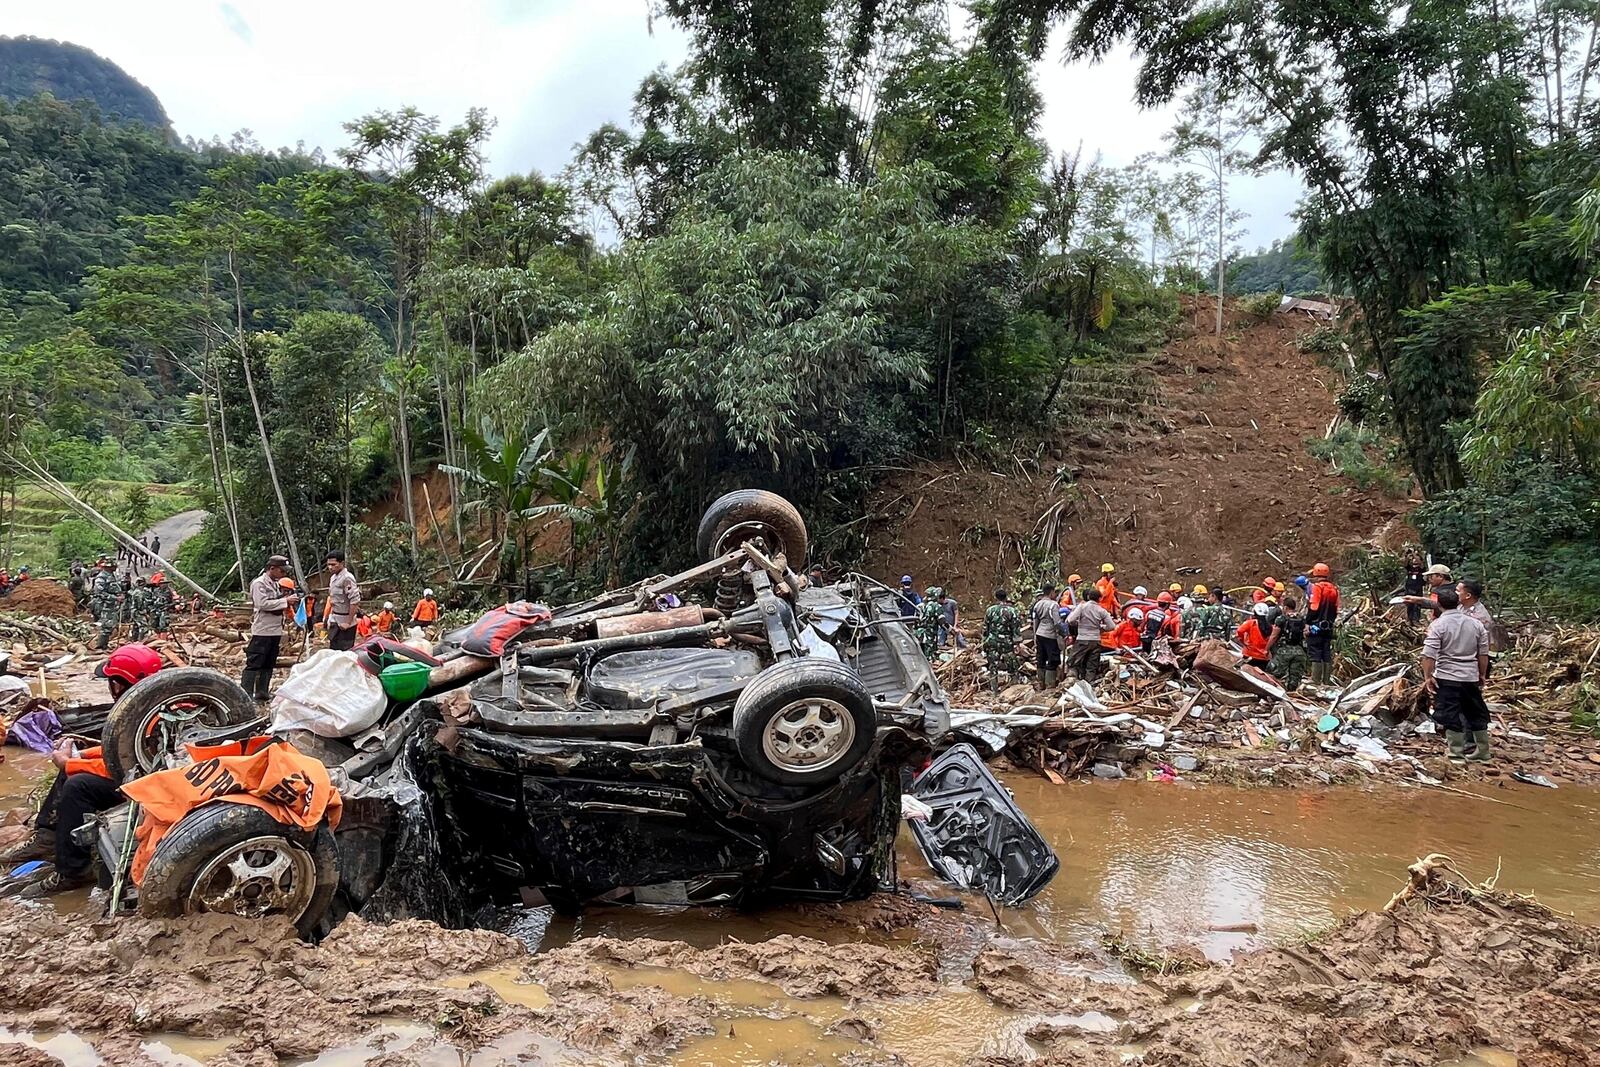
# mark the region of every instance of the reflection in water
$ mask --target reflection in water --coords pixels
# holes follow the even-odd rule
[[[1600,840],[1592,829],[1600,810],[1600,796],[1591,790],[1492,789],[1485,794],[1523,806],[1517,807],[1426,790],[1336,788],[1303,790],[1130,782],[1051,784],[1041,779],[1014,775],[1007,780],[1022,807],[1061,854],[1062,869],[1054,883],[1029,906],[1005,916],[1010,932],[1068,940],[1094,939],[1106,927],[1154,945],[1194,944],[1216,959],[1239,947],[1294,938],[1336,921],[1351,911],[1380,907],[1401,884],[1407,864],[1434,850],[1451,855],[1469,876],[1488,878],[1501,865],[1500,888],[1537,895],[1547,905],[1586,921],[1600,920]],[[1216,928],[1254,926],[1254,931]]]

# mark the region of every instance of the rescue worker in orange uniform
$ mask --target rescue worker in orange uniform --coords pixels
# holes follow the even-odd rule
[[[0,896],[36,898],[93,883],[92,850],[73,841],[72,834],[90,815],[123,802],[118,783],[111,781],[99,745],[80,749],[69,739],[62,739],[50,756],[59,771],[35,818],[35,829],[30,837],[0,857],[0,865],[7,869],[30,860],[54,858],[54,865],[46,863],[31,872],[0,882]],[[106,680],[114,702],[139,681],[158,672],[163,664],[160,654],[145,645],[132,643],[121,646],[96,668],[95,675]]]
[[[1279,629],[1273,620],[1273,607],[1262,601],[1254,606],[1252,617],[1240,624],[1235,631],[1235,636],[1240,642],[1245,662],[1264,671],[1269,671],[1272,649],[1279,635]]]
[[[1313,567],[1311,573],[1312,580],[1308,589],[1308,608],[1306,618],[1306,650],[1311,666],[1311,680],[1313,684],[1326,685],[1332,681],[1333,640],[1339,612],[1340,596],[1339,589],[1331,580],[1330,568],[1326,563],[1318,562]]]
[[[373,625],[376,632],[381,635],[389,635],[393,633],[397,623],[397,617],[393,609],[393,603],[385,601],[381,611],[377,613],[373,621]]]
[[[1103,563],[1101,569],[1101,576],[1095,584],[1097,598],[1103,608],[1115,617],[1119,612],[1119,602],[1115,577],[1115,566],[1110,563]]]
[[[1109,636],[1108,642],[1103,634],[1102,641],[1114,649],[1139,649],[1143,648],[1144,611],[1137,607],[1131,607],[1128,611],[1127,615]]]
[[[439,608],[432,589],[428,588],[424,590],[413,611],[410,621],[412,626],[431,627],[439,618]]]

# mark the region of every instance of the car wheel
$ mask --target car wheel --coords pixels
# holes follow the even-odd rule
[[[202,805],[186,815],[162,837],[147,867],[139,893],[140,913],[152,917],[174,917],[207,912],[254,918],[282,915],[294,924],[301,937],[309,940],[329,909],[340,880],[337,852],[333,834],[324,825],[310,832],[280,823],[264,810],[251,805],[219,800]]]
[[[103,757],[111,779],[119,783],[163,768],[167,754],[177,751],[177,735],[191,727],[224,727],[246,722],[260,714],[254,701],[237,682],[215,671],[203,668],[178,668],[161,671],[137,683],[125,692],[111,710],[102,732]]]
[[[738,547],[743,542],[759,536],[770,553],[783,553],[790,568],[798,570],[804,563],[808,549],[808,536],[804,521],[796,508],[780,495],[763,490],[746,489],[728,493],[716,499],[703,514],[697,531],[696,546],[699,558],[708,562]]]
[[[774,782],[791,785],[820,785],[834,782],[861,761],[873,743],[877,724],[871,698],[855,670],[839,662],[822,659],[805,658],[780,662],[757,676],[738,696],[732,717],[735,743],[743,762],[756,774]]]

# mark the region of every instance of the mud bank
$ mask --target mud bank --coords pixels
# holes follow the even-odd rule
[[[351,920],[317,948],[295,941],[287,928],[212,917],[180,923],[133,921],[111,924],[0,901],[0,1062],[172,1063],[174,1048],[201,1062],[226,1065],[268,1064],[339,1049],[328,1062],[363,1064],[553,1062],[927,1064],[1015,1067],[1025,1064],[1278,1065],[1427,1065],[1456,1062],[1486,1048],[1512,1054],[1523,1067],[1600,1064],[1600,932],[1508,894],[1461,899],[1437,896],[1354,916],[1306,943],[1243,954],[1230,963],[1183,963],[1164,974],[1141,971],[1104,952],[993,933],[956,975],[942,976],[938,947],[923,940],[834,944],[793,936],[699,948],[680,942],[594,938],[532,956],[516,939],[486,931],[445,931],[421,921],[382,927]],[[54,1035],[68,1035],[88,1055],[63,1055]]]

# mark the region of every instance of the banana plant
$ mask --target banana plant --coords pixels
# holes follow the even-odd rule
[[[520,431],[500,432],[485,418],[476,429],[466,428],[463,433],[466,466],[441,466],[443,470],[462,479],[473,495],[466,508],[487,513],[491,524],[491,536],[500,541],[498,570],[501,581],[514,580],[518,569],[529,557],[529,511],[546,490],[549,479],[548,464],[553,453],[547,428],[526,439]]]

